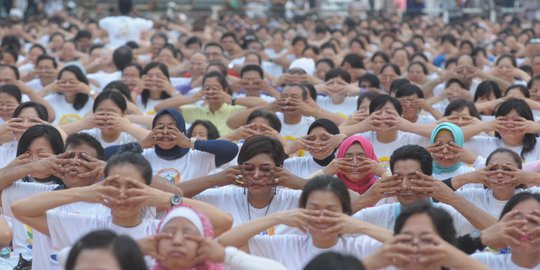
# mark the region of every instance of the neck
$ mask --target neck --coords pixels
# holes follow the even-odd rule
[[[330,248],[336,245],[338,241],[338,238],[336,237],[332,238],[328,237],[324,237],[329,239],[320,239],[312,238],[312,242],[315,247],[321,249],[325,249]]]
[[[47,86],[54,82],[56,80],[53,78],[40,78],[40,81],[43,87],[46,86]]]
[[[271,190],[265,194],[260,195],[256,196],[251,195],[249,192],[247,198],[249,203],[252,207],[260,209],[261,208],[268,207],[272,200],[274,195],[273,190]]]
[[[389,131],[385,132],[377,132],[376,135],[378,141],[384,143],[389,143],[394,141],[397,139],[398,133],[397,131]]]
[[[284,121],[285,123],[290,125],[295,124],[297,124],[301,122],[302,117],[301,113],[295,112],[287,112],[285,113],[284,114]]]
[[[73,104],[75,100],[76,94],[64,94],[64,96],[67,102],[71,104]]]
[[[223,103],[224,102],[218,101],[220,102],[212,102],[208,103],[209,109],[212,113],[214,113],[222,107]]]
[[[121,134],[121,132],[114,130],[115,131],[110,131],[106,132],[106,133],[102,131],[101,135],[102,135],[103,140],[106,142],[113,142],[118,139],[118,138]]]
[[[532,253],[524,254],[516,253],[512,253],[512,257],[511,258],[513,263],[520,267],[528,268],[532,269],[540,263],[540,252],[536,252]]]
[[[407,120],[413,123],[416,123],[418,119],[418,114],[414,114],[414,115],[407,117],[405,117]]]
[[[119,217],[113,214],[112,217],[112,221],[115,225],[128,228],[138,226],[141,222],[141,216],[139,211],[138,211],[133,215],[129,217]]]
[[[493,197],[498,200],[503,201],[508,201],[515,193],[515,189],[506,189],[502,190],[493,190]]]
[[[334,104],[342,104],[344,102],[345,98],[345,96],[341,95],[335,95],[331,97],[331,102]]]
[[[163,92],[159,91],[150,91],[150,96],[149,94],[150,99],[157,100],[159,100],[161,96],[161,93]]]

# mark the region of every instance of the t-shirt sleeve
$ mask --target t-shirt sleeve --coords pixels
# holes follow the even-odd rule
[[[466,218],[455,209],[449,205],[441,204],[441,208],[445,210],[451,215],[456,232],[458,237],[461,236],[468,234],[472,232],[476,229]]]
[[[193,197],[193,199],[205,202],[214,205],[214,206],[219,207],[225,204],[226,204],[225,199],[226,195],[224,194],[233,190],[226,190],[230,188],[226,187],[223,187],[221,188],[211,188],[204,191]]]
[[[106,31],[111,27],[113,22],[113,18],[109,17],[108,17],[101,19],[99,22],[99,26],[100,28],[105,30]]]
[[[73,245],[77,240],[86,234],[94,230],[104,228],[98,218],[94,216],[87,216],[79,214],[53,210],[47,211],[47,225],[49,229],[51,242],[54,248],[59,250],[67,246]]]
[[[199,113],[199,108],[196,106],[191,104],[189,105],[185,105],[180,107],[180,109],[184,118],[187,123],[191,123],[198,119]]]
[[[250,253],[254,255],[263,257],[279,261],[281,256],[280,252],[284,250],[287,243],[287,239],[288,235],[271,236],[265,235],[257,235],[250,239],[248,243]]]
[[[2,195],[2,208],[5,214],[9,216],[13,217],[13,214],[11,210],[13,203],[17,201],[41,192],[47,192],[53,190],[55,186],[50,186],[42,184],[34,183],[28,183],[20,181],[17,181],[7,188],[3,190]]]
[[[362,258],[370,255],[375,251],[381,248],[382,244],[382,243],[370,237],[364,236],[359,236],[354,239],[354,242],[355,246],[353,247],[356,251],[356,255],[360,258]]]
[[[189,150],[192,151],[192,152],[190,156],[189,164],[196,164],[198,170],[202,171],[209,172],[215,169],[216,168],[215,163],[215,155],[210,153],[205,152],[196,150]]]
[[[145,19],[141,18],[137,18],[136,22],[137,28],[138,28],[142,31],[147,31],[153,28],[153,22],[150,20]]]

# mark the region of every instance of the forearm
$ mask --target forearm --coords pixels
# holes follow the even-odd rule
[[[246,97],[242,98],[237,98],[235,102],[236,105],[240,105],[249,108],[255,107],[267,104],[264,100],[258,97]]]
[[[236,113],[228,118],[226,123],[228,127],[232,129],[236,129],[246,124],[247,119],[252,112],[258,109],[262,109],[265,107],[263,106],[258,106],[260,107],[255,107],[245,110]]]
[[[344,120],[343,118],[335,114],[325,110],[321,108],[318,108],[316,112],[316,113],[313,114],[313,117],[317,119],[327,119],[335,123],[335,124],[339,126]]]
[[[441,119],[444,116],[441,113],[430,105],[423,109],[429,113],[437,120]]]
[[[27,95],[29,96],[30,100],[34,101],[34,102],[42,104],[46,109],[48,114],[48,118],[47,121],[49,122],[53,122],[56,116],[54,110],[46,100],[40,95],[32,90],[30,90]]]
[[[193,179],[192,181],[184,181],[177,185],[183,191],[184,197],[191,198],[212,187],[223,186],[218,182],[222,176],[219,174],[214,174]]]
[[[78,192],[81,192],[81,188],[72,188],[63,190],[39,193],[30,197],[20,200],[14,203],[12,207],[12,211],[14,216],[25,223],[23,219],[30,217],[34,217],[44,215],[46,211],[60,206],[76,202],[81,201],[81,199]]]
[[[484,131],[489,132],[489,130],[485,130],[485,124],[483,123],[479,123],[479,124],[464,126],[465,127],[461,127],[462,133],[463,131],[464,140],[467,141],[476,135]]]
[[[469,202],[465,199],[456,194],[455,194],[449,202],[449,204],[453,207],[471,223],[477,230],[482,230],[488,227],[497,222],[495,218],[488,214],[484,211],[473,204]]]
[[[169,182],[160,176],[154,176],[153,178],[150,186],[159,190],[167,192],[174,194],[181,195],[183,196],[183,190],[179,187]]]
[[[257,235],[262,231],[274,226],[281,224],[278,217],[277,213],[275,213],[270,215],[247,222],[232,229],[222,235],[218,239],[219,243],[224,246],[233,246],[238,248],[246,246],[251,238]]]
[[[187,198],[183,198],[183,202],[192,206],[203,213],[204,215],[208,217],[213,226],[214,232],[214,237],[219,236],[228,231],[232,226],[233,220],[231,215],[222,211],[218,208],[210,204],[200,201]]]
[[[367,127],[361,123],[352,125],[345,126],[341,126],[339,127],[340,131],[340,133],[346,134],[348,136],[355,135],[353,134],[361,133],[369,131]]]
[[[147,129],[141,127],[135,124],[130,124],[125,130],[125,132],[129,133],[132,136],[139,142],[141,142],[145,140],[145,139],[151,131]]]
[[[83,120],[65,124],[59,127],[68,135],[74,134],[79,132],[90,128],[86,123],[85,119],[83,119]]]
[[[194,145],[194,149],[205,152],[209,153],[214,154],[215,158],[215,162],[216,168],[230,161],[235,158],[238,151],[238,146],[231,142],[223,140],[215,140],[201,141],[197,140]]]
[[[225,260],[224,264],[231,269],[240,270],[287,270],[284,266],[277,262],[269,259],[248,254],[238,249],[231,247],[225,249]]]
[[[393,237],[393,233],[389,230],[375,225],[367,222],[359,221],[361,220],[355,220],[358,224],[357,229],[358,227],[358,233],[366,235],[378,241],[383,243],[389,240]]]
[[[438,79],[432,80],[426,83],[421,87],[425,97],[428,98],[432,97],[433,95],[433,90],[436,86],[440,84],[441,82],[440,78]]]
[[[408,123],[399,128],[403,131],[417,134],[424,137],[429,138],[431,135],[431,133],[436,126],[434,125],[426,125],[413,123],[406,120]]]
[[[3,215],[0,215],[0,245],[8,245],[11,243],[13,236],[11,228],[10,228],[5,219]]]
[[[166,99],[159,103],[153,109],[157,112],[163,109],[170,108],[177,108],[183,105],[191,104],[195,102],[197,100],[195,100],[191,97],[181,96],[183,95],[179,95]]]
[[[369,190],[361,196],[354,196],[354,198],[352,198],[351,203],[353,213],[355,213],[365,208],[371,207],[375,205],[381,198],[378,196],[376,196]]]
[[[10,167],[4,167],[6,168],[0,170],[0,191],[1,191],[8,187],[13,183],[18,180],[30,174],[31,172],[29,165],[30,164],[25,164],[23,165],[16,166]]]
[[[143,115],[128,115],[127,118],[133,123],[138,124],[144,126],[148,128],[152,128],[153,116]]]

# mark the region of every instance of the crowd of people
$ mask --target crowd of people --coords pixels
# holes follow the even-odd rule
[[[478,16],[447,25],[440,18],[423,16],[355,19],[337,16],[297,19],[293,22],[272,18],[251,19],[243,14],[225,14],[217,21],[202,18],[188,22],[145,19],[134,15],[131,0],[120,0],[115,14],[96,19],[72,17],[60,12],[53,16],[22,21],[6,18],[0,28],[0,180],[1,202],[0,227],[0,269],[135,270],[234,269],[238,270],[403,269],[484,269],[507,270],[540,269],[540,85],[540,22],[507,15],[494,23]]]

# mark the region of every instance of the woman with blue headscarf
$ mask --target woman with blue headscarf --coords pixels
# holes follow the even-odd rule
[[[164,109],[157,113],[154,118],[152,125],[152,131],[148,137],[142,142],[142,146],[147,149],[143,151],[142,155],[151,163],[154,175],[159,175],[166,179],[171,183],[176,184],[206,175],[216,168],[230,161],[236,156],[238,149],[237,144],[222,140],[213,140],[201,141],[194,138],[190,139],[185,135],[186,131],[184,118],[178,110],[172,109]]]
[[[476,155],[463,149],[464,143],[464,137],[460,127],[452,123],[444,122],[435,127],[432,132],[430,138],[431,145],[428,148],[433,158],[433,177],[440,180],[444,180],[454,176],[474,171],[474,167],[469,167],[463,160],[472,165],[477,159]]]

